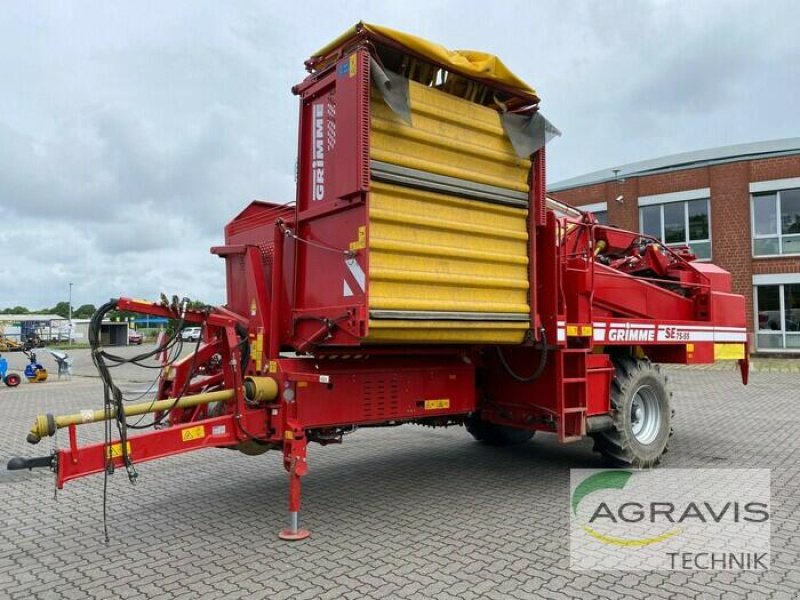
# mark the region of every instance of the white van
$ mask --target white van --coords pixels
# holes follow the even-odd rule
[[[201,327],[189,327],[181,330],[181,339],[185,341],[196,341],[200,339],[201,333]]]

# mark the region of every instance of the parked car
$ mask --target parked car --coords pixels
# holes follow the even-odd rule
[[[134,330],[128,330],[128,343],[134,345],[142,345],[144,337],[142,333]]]
[[[189,327],[182,330],[181,335],[181,339],[185,341],[199,341],[201,334],[201,327]]]

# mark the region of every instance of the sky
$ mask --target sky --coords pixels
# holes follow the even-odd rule
[[[563,134],[548,145],[548,182],[674,153],[739,143],[800,136],[800,42],[797,33],[800,4],[790,1],[634,0],[469,2],[464,0],[383,2],[280,1],[60,2],[4,1],[0,25],[0,309],[20,304],[36,310],[67,299],[71,281],[73,305],[100,304],[111,297],[157,298],[161,291],[221,305],[226,300],[223,261],[208,250],[222,241],[223,226],[252,200],[293,201],[298,102],[289,89],[304,78],[304,59],[361,19],[422,36],[452,48],[478,49],[495,54],[540,94],[542,111]]]

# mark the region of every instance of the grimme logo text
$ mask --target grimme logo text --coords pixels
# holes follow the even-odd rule
[[[324,147],[324,114],[325,108],[324,104],[320,103],[313,106],[313,148],[312,171],[312,186],[313,192],[312,196],[314,201],[321,201],[324,197],[324,186],[325,182],[324,161],[325,150]]]

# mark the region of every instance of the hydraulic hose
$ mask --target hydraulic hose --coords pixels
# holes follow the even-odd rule
[[[502,352],[501,348],[497,345],[496,349],[499,360],[504,369],[511,378],[520,383],[531,383],[540,377],[546,368],[548,356],[548,348],[545,328],[543,326],[540,330],[542,340],[541,345],[541,351],[539,364],[533,373],[528,376],[522,376],[513,371]]]

